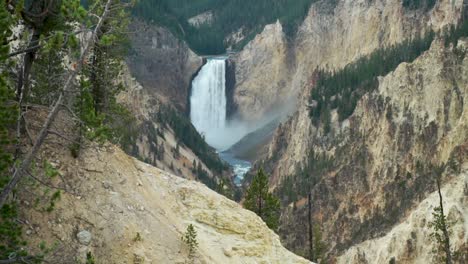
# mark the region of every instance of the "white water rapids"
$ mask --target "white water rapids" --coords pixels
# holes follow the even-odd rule
[[[190,116],[192,123],[200,134],[204,136],[207,143],[213,147],[219,152],[223,152],[239,140],[246,134],[243,127],[237,126],[230,126],[226,119],[226,80],[225,76],[226,70],[226,60],[223,58],[210,58],[192,82],[192,88],[190,100]],[[234,172],[236,175],[236,184],[240,184],[242,179],[246,172],[250,169],[251,165],[249,162],[233,158],[227,153],[221,153],[220,157],[233,166]]]

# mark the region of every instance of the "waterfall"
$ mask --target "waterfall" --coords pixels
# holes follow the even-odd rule
[[[217,58],[209,59],[192,82],[192,88],[190,100],[190,116],[192,123],[200,134],[204,136],[207,143],[221,152],[225,150],[241,139],[247,132],[246,128],[241,123],[236,125],[228,124],[226,120],[226,98],[225,73],[226,63],[225,59]],[[240,186],[245,174],[251,167],[250,162],[237,159],[228,153],[220,153],[220,157],[231,165],[236,176],[234,180],[235,184]]]
[[[192,83],[192,92],[190,100],[191,109],[190,114],[191,121],[199,133],[204,135],[206,142],[217,149],[221,149],[224,147],[223,136],[226,124],[226,103],[225,80],[225,59],[209,59],[207,63],[203,67]]]

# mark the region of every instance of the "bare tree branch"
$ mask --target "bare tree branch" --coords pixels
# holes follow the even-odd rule
[[[105,6],[102,16],[93,32],[91,37],[88,41],[86,48],[85,48],[75,69],[71,71],[63,88],[60,93],[59,97],[55,103],[52,109],[44,123],[42,129],[37,137],[34,145],[25,157],[23,161],[15,171],[10,181],[3,190],[0,195],[0,208],[4,205],[9,195],[21,179],[29,167],[39,151],[39,150],[48,134],[49,130],[57,115],[64,99],[64,95],[71,87],[78,73],[82,68],[87,55],[96,42],[98,33],[102,26],[104,21],[108,15],[112,0],[108,0]]]
[[[52,189],[62,190],[63,191],[67,193],[69,193],[75,195],[74,193],[69,192],[67,188],[65,187],[60,187],[49,184],[36,177],[31,173],[28,171],[25,172],[29,175],[27,176],[29,176],[41,184]]]
[[[81,121],[81,120],[72,109],[71,109],[65,104],[60,105],[69,112],[78,123],[83,123],[83,121]]]
[[[39,258],[35,257],[27,256],[29,257],[17,257],[9,259],[4,260],[0,260],[0,264],[5,264],[22,263],[31,263],[28,261],[36,260]]]
[[[26,131],[27,137],[28,135],[29,144],[32,146],[34,143],[32,138],[32,134],[30,132],[28,125],[28,123],[25,117],[24,116],[23,114],[24,127]]]
[[[61,138],[71,142],[74,143],[80,143],[74,140],[70,139],[67,137],[57,132],[52,130],[48,130],[48,133],[52,135],[55,135]]]
[[[13,52],[7,55],[7,58],[10,58],[21,54],[26,53],[37,50],[38,49],[44,46],[41,44],[39,44],[37,45]],[[76,35],[84,32],[90,29],[88,27],[87,29],[79,30],[69,34],[65,34],[65,36],[66,38],[62,47],[64,47],[67,45],[69,38],[69,36],[74,35]],[[51,38],[54,36],[50,36],[44,39],[42,40],[46,40]]]

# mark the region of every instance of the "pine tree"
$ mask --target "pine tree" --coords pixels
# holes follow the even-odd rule
[[[454,255],[451,248],[450,241],[450,228],[451,224],[446,217],[444,212],[443,201],[443,197],[441,191],[441,176],[445,168],[445,164],[441,166],[434,166],[433,172],[435,175],[436,184],[439,197],[439,206],[435,208],[433,214],[434,220],[428,224],[433,230],[431,236],[436,243],[436,247],[434,251],[436,261],[441,263],[452,264],[453,262],[452,260]]]
[[[9,130],[14,123],[17,109],[16,105],[12,100],[14,96],[12,89],[8,82],[5,68],[7,67],[7,63],[6,59],[10,50],[7,40],[11,33],[10,28],[12,20],[8,12],[3,1],[0,5],[0,191],[8,180],[7,172],[11,165],[12,159],[11,151],[8,151],[8,147],[11,143],[11,136]]]
[[[5,1],[0,2],[0,191],[2,191],[9,179],[9,170],[13,162],[12,151],[9,147],[12,143],[9,131],[14,123],[17,110],[17,106],[13,100],[14,96],[12,87],[8,81],[5,68],[8,66],[7,59],[10,49],[8,43],[8,38],[11,33],[10,28],[12,23],[12,19],[5,6]],[[20,238],[21,234],[21,227],[17,221],[18,214],[16,204],[13,203],[0,206],[0,260],[6,259],[16,252],[26,253],[23,251],[21,252],[22,242]]]
[[[315,259],[311,260],[320,263],[327,263],[329,262],[325,259],[325,255],[326,245],[323,241],[322,234],[319,224],[315,224],[313,228],[314,240],[313,246],[315,255]]]
[[[263,219],[269,228],[273,230],[277,230],[279,223],[279,212],[280,206],[279,199],[272,194],[268,189],[268,177],[261,168],[253,178],[250,186],[247,192],[244,204],[245,208],[254,212]]]
[[[119,75],[122,70],[122,62],[126,54],[128,38],[126,33],[129,22],[129,16],[127,8],[131,5],[118,0],[113,0],[112,3],[111,15],[106,18],[103,22],[102,29],[98,32],[96,44],[92,47],[90,63],[86,65],[82,76],[80,94],[75,105],[76,112],[80,113],[80,116],[86,127],[81,126],[81,130],[85,131],[89,138],[108,139],[119,144],[125,143],[129,139],[128,131],[135,129],[135,121],[127,110],[116,102],[116,95],[123,90],[123,84],[120,80]],[[101,0],[87,1],[93,12],[101,12],[104,8],[105,3]],[[91,15],[86,22],[90,26],[96,23],[95,18]]]
[[[182,240],[187,246],[189,250],[189,255],[188,253],[189,258],[193,258],[195,254],[196,250],[198,246],[197,238],[197,234],[195,229],[193,225],[191,224],[188,225],[186,232],[182,238]]]

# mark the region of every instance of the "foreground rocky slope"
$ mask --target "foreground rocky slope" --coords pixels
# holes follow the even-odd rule
[[[283,248],[278,237],[252,212],[242,209],[240,205],[212,191],[202,184],[180,178],[132,158],[113,145],[100,146],[88,143],[78,159],[72,158],[69,150],[60,146],[67,143],[63,138],[51,136],[42,150],[35,172],[36,176],[46,182],[52,181],[46,186],[25,180],[24,189],[18,190],[18,198],[23,205],[20,217],[27,225],[26,237],[32,252],[37,251],[47,252],[46,259],[49,263],[84,263],[88,253],[94,257],[97,263],[187,263],[187,247],[181,241],[181,237],[189,224],[193,224],[198,234],[197,239],[199,246],[194,259],[196,263],[310,263]],[[57,186],[63,190],[49,210],[42,209],[49,203],[47,194],[50,190],[48,186]],[[59,177],[43,178],[42,164],[47,160],[59,173]],[[66,127],[67,117],[60,115],[56,128],[63,134],[74,133]],[[47,111],[35,111],[36,120],[30,126],[40,125],[40,120],[46,116]],[[39,249],[34,246],[40,244]]]

